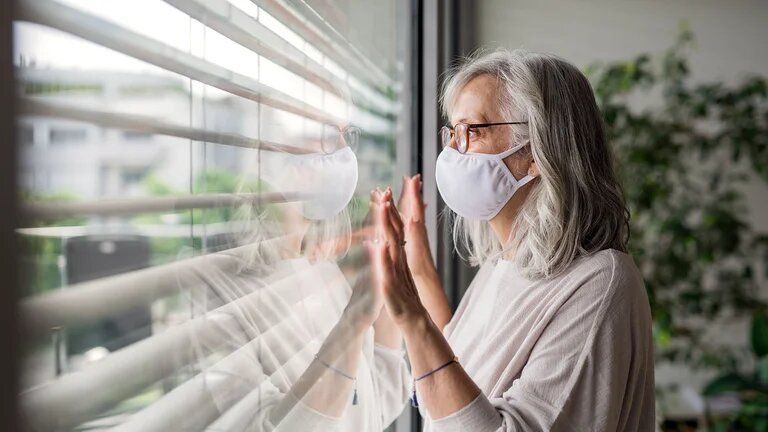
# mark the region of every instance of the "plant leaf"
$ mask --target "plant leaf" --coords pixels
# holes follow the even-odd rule
[[[703,391],[703,396],[712,396],[725,393],[738,392],[749,389],[752,387],[747,379],[736,373],[730,373],[728,374],[722,375],[714,379],[707,384]]]
[[[764,312],[758,311],[753,314],[751,333],[751,341],[753,350],[758,357],[762,357],[768,354],[768,317]]]

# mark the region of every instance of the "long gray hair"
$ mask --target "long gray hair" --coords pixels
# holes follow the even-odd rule
[[[626,252],[629,233],[629,213],[614,168],[613,156],[606,139],[602,119],[589,81],[575,66],[554,55],[533,53],[522,50],[499,50],[489,53],[476,53],[451,70],[441,92],[441,105],[445,116],[449,118],[458,95],[464,86],[474,78],[486,74],[496,77],[500,87],[498,104],[506,118],[492,121],[510,121],[527,120],[528,124],[512,126],[514,143],[531,141],[527,148],[539,168],[540,176],[515,219],[512,237],[504,245],[497,239],[487,222],[467,219],[454,215],[453,236],[457,251],[462,254],[461,247],[469,253],[468,259],[472,265],[478,265],[507,251],[514,251],[515,262],[523,275],[530,279],[549,278],[562,272],[577,257],[610,248]],[[512,112],[524,118],[511,118]]]

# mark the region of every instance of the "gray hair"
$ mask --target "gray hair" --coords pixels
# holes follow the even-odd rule
[[[496,77],[500,86],[498,103],[507,118],[493,121],[510,121],[527,120],[528,124],[512,126],[514,143],[530,140],[527,148],[540,170],[540,177],[517,215],[511,237],[505,245],[497,239],[487,222],[466,219],[454,214],[453,237],[458,253],[463,256],[460,247],[468,251],[470,264],[477,265],[508,251],[514,251],[514,259],[522,274],[530,279],[544,279],[560,274],[577,257],[610,248],[626,252],[629,235],[629,213],[614,168],[613,156],[606,139],[602,119],[589,81],[575,66],[554,55],[527,52],[523,50],[499,50],[489,53],[476,53],[448,72],[450,78],[443,83],[440,102],[445,116],[449,118],[457,97],[463,87],[475,77],[486,74]],[[510,118],[513,112],[524,118]]]

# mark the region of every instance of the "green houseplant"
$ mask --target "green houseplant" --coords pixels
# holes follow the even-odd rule
[[[721,417],[711,419],[712,429],[716,431],[741,431],[745,430],[768,431],[768,314],[764,311],[760,311],[753,314],[751,326],[751,346],[754,357],[752,370],[740,372],[736,371],[726,372],[709,382],[704,391],[705,396],[715,396],[727,393],[736,394],[741,402],[741,405],[737,411]]]
[[[722,82],[692,83],[687,55],[695,43],[692,33],[684,27],[672,47],[659,55],[641,54],[629,60],[590,65],[586,71],[591,80],[604,117],[608,138],[614,147],[631,213],[630,250],[644,277],[653,312],[657,359],[713,368],[727,374],[738,373],[751,366],[747,348],[730,348],[711,336],[710,330],[720,323],[743,319],[765,310],[766,304],[759,294],[760,272],[768,268],[768,238],[751,227],[746,218],[748,212],[742,187],[751,176],[768,182],[768,86],[764,77],[749,77],[732,86]]]

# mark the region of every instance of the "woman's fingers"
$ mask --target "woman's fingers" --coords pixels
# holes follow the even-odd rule
[[[385,214],[383,211],[383,207],[381,203],[380,194],[377,189],[373,194],[373,198],[370,204],[370,212],[372,216],[373,228],[373,236],[376,241],[384,241],[386,233],[384,227],[389,223]]]
[[[419,205],[420,197],[419,190],[421,182],[420,174],[417,174],[411,177],[407,176],[403,176],[402,181],[402,186],[399,199],[398,200],[398,207],[399,209],[406,219],[414,216],[414,213],[419,211]]]
[[[384,203],[379,204],[379,209],[383,223],[381,229],[383,235],[383,239],[388,245],[389,254],[394,262],[399,261],[401,249],[399,237],[391,220],[390,222],[388,205],[385,201]]]
[[[395,232],[398,240],[402,241],[404,237],[403,232],[403,223],[400,214],[394,204],[393,195],[390,187],[387,189],[388,193],[384,197],[385,201],[385,205],[388,211],[388,217],[389,221],[392,225]]]
[[[411,180],[409,184],[409,193],[412,198],[413,207],[411,216],[415,221],[420,222],[424,219],[424,206],[423,199],[421,191],[423,183],[421,180],[421,175],[417,173]]]
[[[420,173],[410,177],[404,176],[400,198],[398,202],[398,207],[405,220],[414,219],[418,221],[423,220],[423,204],[420,190],[422,185]]]
[[[389,187],[382,191],[378,189],[372,192],[371,208],[370,212],[373,221],[374,235],[379,241],[387,242],[388,246],[387,248],[391,261],[395,265],[404,264],[405,260],[403,255],[404,251],[404,241],[407,228],[400,214],[394,204],[394,200],[392,191]],[[414,179],[419,180],[417,175],[413,179],[409,179],[407,187],[412,190],[413,186],[411,183]],[[421,206],[420,202],[416,203]],[[411,220],[408,221],[410,226]]]
[[[400,191],[400,195],[398,201],[398,208],[404,212],[408,212],[407,204],[406,199],[408,187],[410,181],[410,177],[406,176],[402,176],[402,185]]]

